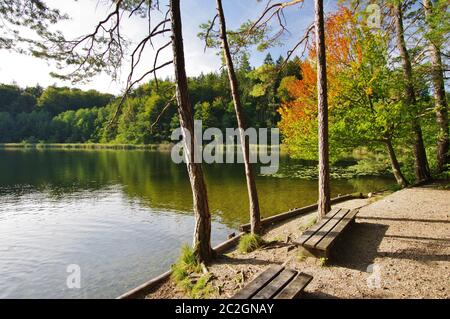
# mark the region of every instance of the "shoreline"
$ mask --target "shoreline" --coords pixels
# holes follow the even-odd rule
[[[164,284],[170,277],[172,271],[171,269],[132,289],[117,297],[116,299],[137,299],[142,298],[158,286]],[[287,212],[283,212],[262,220],[266,228],[266,231],[272,228],[279,226],[289,220],[291,220],[310,213],[316,209],[317,204],[314,204],[299,208],[292,209]],[[212,248],[219,254],[236,249],[240,237],[247,232],[246,232],[248,224],[244,224],[239,227],[240,231],[237,235]],[[361,193],[357,194],[348,194],[335,197],[331,199],[332,203],[343,203],[349,200],[367,198]]]
[[[0,143],[0,150],[11,150],[32,149],[43,150],[47,149],[70,150],[141,150],[164,151],[170,151],[172,144],[167,143],[157,144],[114,144],[92,143]]]
[[[175,144],[173,143],[167,142],[155,144],[125,144],[103,143],[34,143],[21,142],[17,143],[0,143],[0,150],[29,149],[50,149],[73,150],[79,149],[100,150],[140,150],[163,151],[170,151]],[[250,144],[250,148],[258,150],[261,149],[274,151],[272,146],[255,144]],[[280,145],[279,153],[282,154],[287,153],[287,146]],[[234,147],[240,149],[240,145],[234,143]],[[219,146],[222,148],[228,147],[228,145],[224,144]]]

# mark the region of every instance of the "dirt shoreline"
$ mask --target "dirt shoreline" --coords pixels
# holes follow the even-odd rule
[[[271,265],[287,262],[288,267],[311,274],[314,278],[305,291],[304,297],[309,298],[450,298],[450,191],[437,189],[435,185],[405,189],[383,197],[363,199],[356,199],[333,205],[337,207],[352,208],[361,207],[355,223],[340,239],[333,249],[333,253],[326,266],[321,266],[320,261],[314,258],[304,258],[290,242],[293,238],[301,233],[300,227],[311,222],[315,212],[292,219],[271,228],[262,237],[272,243],[265,247],[249,254],[243,254],[233,251],[215,261],[208,269],[214,275],[210,283],[213,289],[208,298],[229,298],[262,271]],[[145,298],[188,298],[187,294],[169,279]]]

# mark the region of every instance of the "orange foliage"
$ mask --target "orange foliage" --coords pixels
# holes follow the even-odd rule
[[[281,120],[278,124],[285,137],[291,138],[299,134],[307,134],[315,127],[312,122],[315,122],[317,113],[317,89],[316,56],[315,43],[311,43],[308,48],[308,59],[300,63],[299,67],[301,68],[302,76],[301,80],[292,79],[283,84],[284,88],[292,100],[285,101],[278,110],[281,116]],[[328,89],[329,106],[332,107],[333,98],[339,91],[339,84],[336,78],[340,70],[361,59],[362,51],[361,47],[356,44],[354,40],[356,21],[353,15],[349,9],[341,6],[337,12],[327,17],[325,23],[325,30],[326,34],[325,38],[326,48]]]

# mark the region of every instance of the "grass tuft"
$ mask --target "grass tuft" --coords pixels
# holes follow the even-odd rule
[[[298,262],[302,262],[306,260],[307,258],[307,257],[304,252],[303,253],[302,251],[298,253],[297,258]]]
[[[187,245],[183,245],[181,250],[181,254],[179,258],[176,263],[172,267],[172,279],[176,282],[182,282],[186,278],[192,273],[196,273],[201,272],[201,267],[197,260],[197,259],[192,249]]]
[[[207,298],[214,291],[209,282],[212,277],[211,273],[199,276],[202,272],[201,264],[198,261],[192,249],[188,245],[184,245],[181,250],[181,254],[176,263],[171,266],[172,270],[171,279],[191,298],[197,299],[200,298]]]
[[[259,248],[263,243],[264,245],[264,241],[259,235],[253,234],[246,234],[241,237],[239,242],[238,251],[242,253],[249,253]]]
[[[191,298],[196,299],[206,298],[212,294],[214,290],[210,283],[208,282],[212,279],[212,275],[213,274],[209,273],[205,275],[204,275],[200,278],[198,280],[192,287],[189,294]]]
[[[327,266],[328,258],[322,257],[318,259],[318,263],[320,267],[325,267]]]
[[[314,225],[317,221],[317,216],[312,216],[307,222],[300,225],[299,230],[304,231],[308,229]]]

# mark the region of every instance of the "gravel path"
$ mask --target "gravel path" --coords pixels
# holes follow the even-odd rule
[[[315,213],[293,219],[270,230],[264,235],[264,239],[274,241],[269,246],[251,253],[243,255],[233,251],[209,267],[215,278],[211,283],[215,290],[211,298],[228,298],[271,264],[280,264],[288,260],[288,267],[311,274],[314,278],[306,289],[304,297],[309,298],[450,298],[450,191],[431,187],[403,189],[376,201],[376,198],[351,200],[337,205],[337,207],[352,208],[363,206],[357,216],[356,223],[344,234],[333,248],[331,257],[326,266],[320,266],[320,260],[313,258],[303,258],[295,247],[289,241],[302,232],[300,226],[310,223]],[[172,282],[168,281],[147,298],[186,298],[185,294]]]

